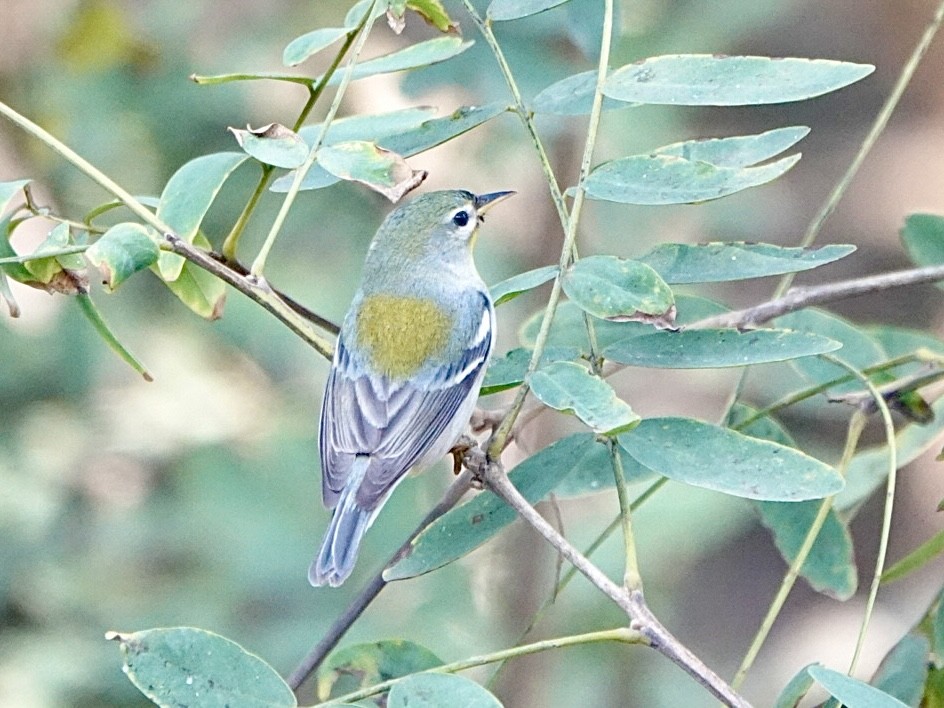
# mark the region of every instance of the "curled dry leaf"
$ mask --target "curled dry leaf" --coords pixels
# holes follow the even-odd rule
[[[400,154],[380,147],[374,143],[366,141],[349,141],[322,147],[318,154],[318,163],[327,171],[343,179],[359,182],[382,194],[395,203],[407,193],[421,184],[427,175],[426,171],[414,171]]]

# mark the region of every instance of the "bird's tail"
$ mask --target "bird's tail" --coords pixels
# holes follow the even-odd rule
[[[366,456],[355,460],[352,475],[341,494],[324,537],[320,551],[310,567],[308,575],[309,581],[313,586],[329,585],[335,587],[341,585],[352,572],[362,538],[376,515],[377,509],[365,509],[358,506],[355,498],[369,460]]]

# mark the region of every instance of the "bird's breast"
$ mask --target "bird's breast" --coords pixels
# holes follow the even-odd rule
[[[364,297],[356,314],[356,338],[359,346],[375,369],[393,379],[405,379],[415,374],[429,359],[442,353],[447,345],[451,329],[449,314],[431,300],[426,298],[392,295],[375,294]]]

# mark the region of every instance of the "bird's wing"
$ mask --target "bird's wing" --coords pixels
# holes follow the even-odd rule
[[[338,342],[338,349],[327,385],[321,421],[321,450],[324,501],[329,507],[333,507],[349,478],[355,456],[365,454],[371,456],[371,461],[359,486],[356,499],[362,508],[373,508],[405,473],[429,452],[449,428],[457,412],[480,380],[492,347],[493,311],[484,292],[477,300],[480,304],[479,326],[474,329],[460,357],[449,365],[427,372],[417,381],[392,381],[385,376],[370,373],[349,354],[342,337]]]

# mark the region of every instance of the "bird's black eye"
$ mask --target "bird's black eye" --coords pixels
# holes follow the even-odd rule
[[[469,221],[469,216],[468,212],[464,211],[459,211],[454,215],[452,220],[455,225],[460,227],[464,227]]]

